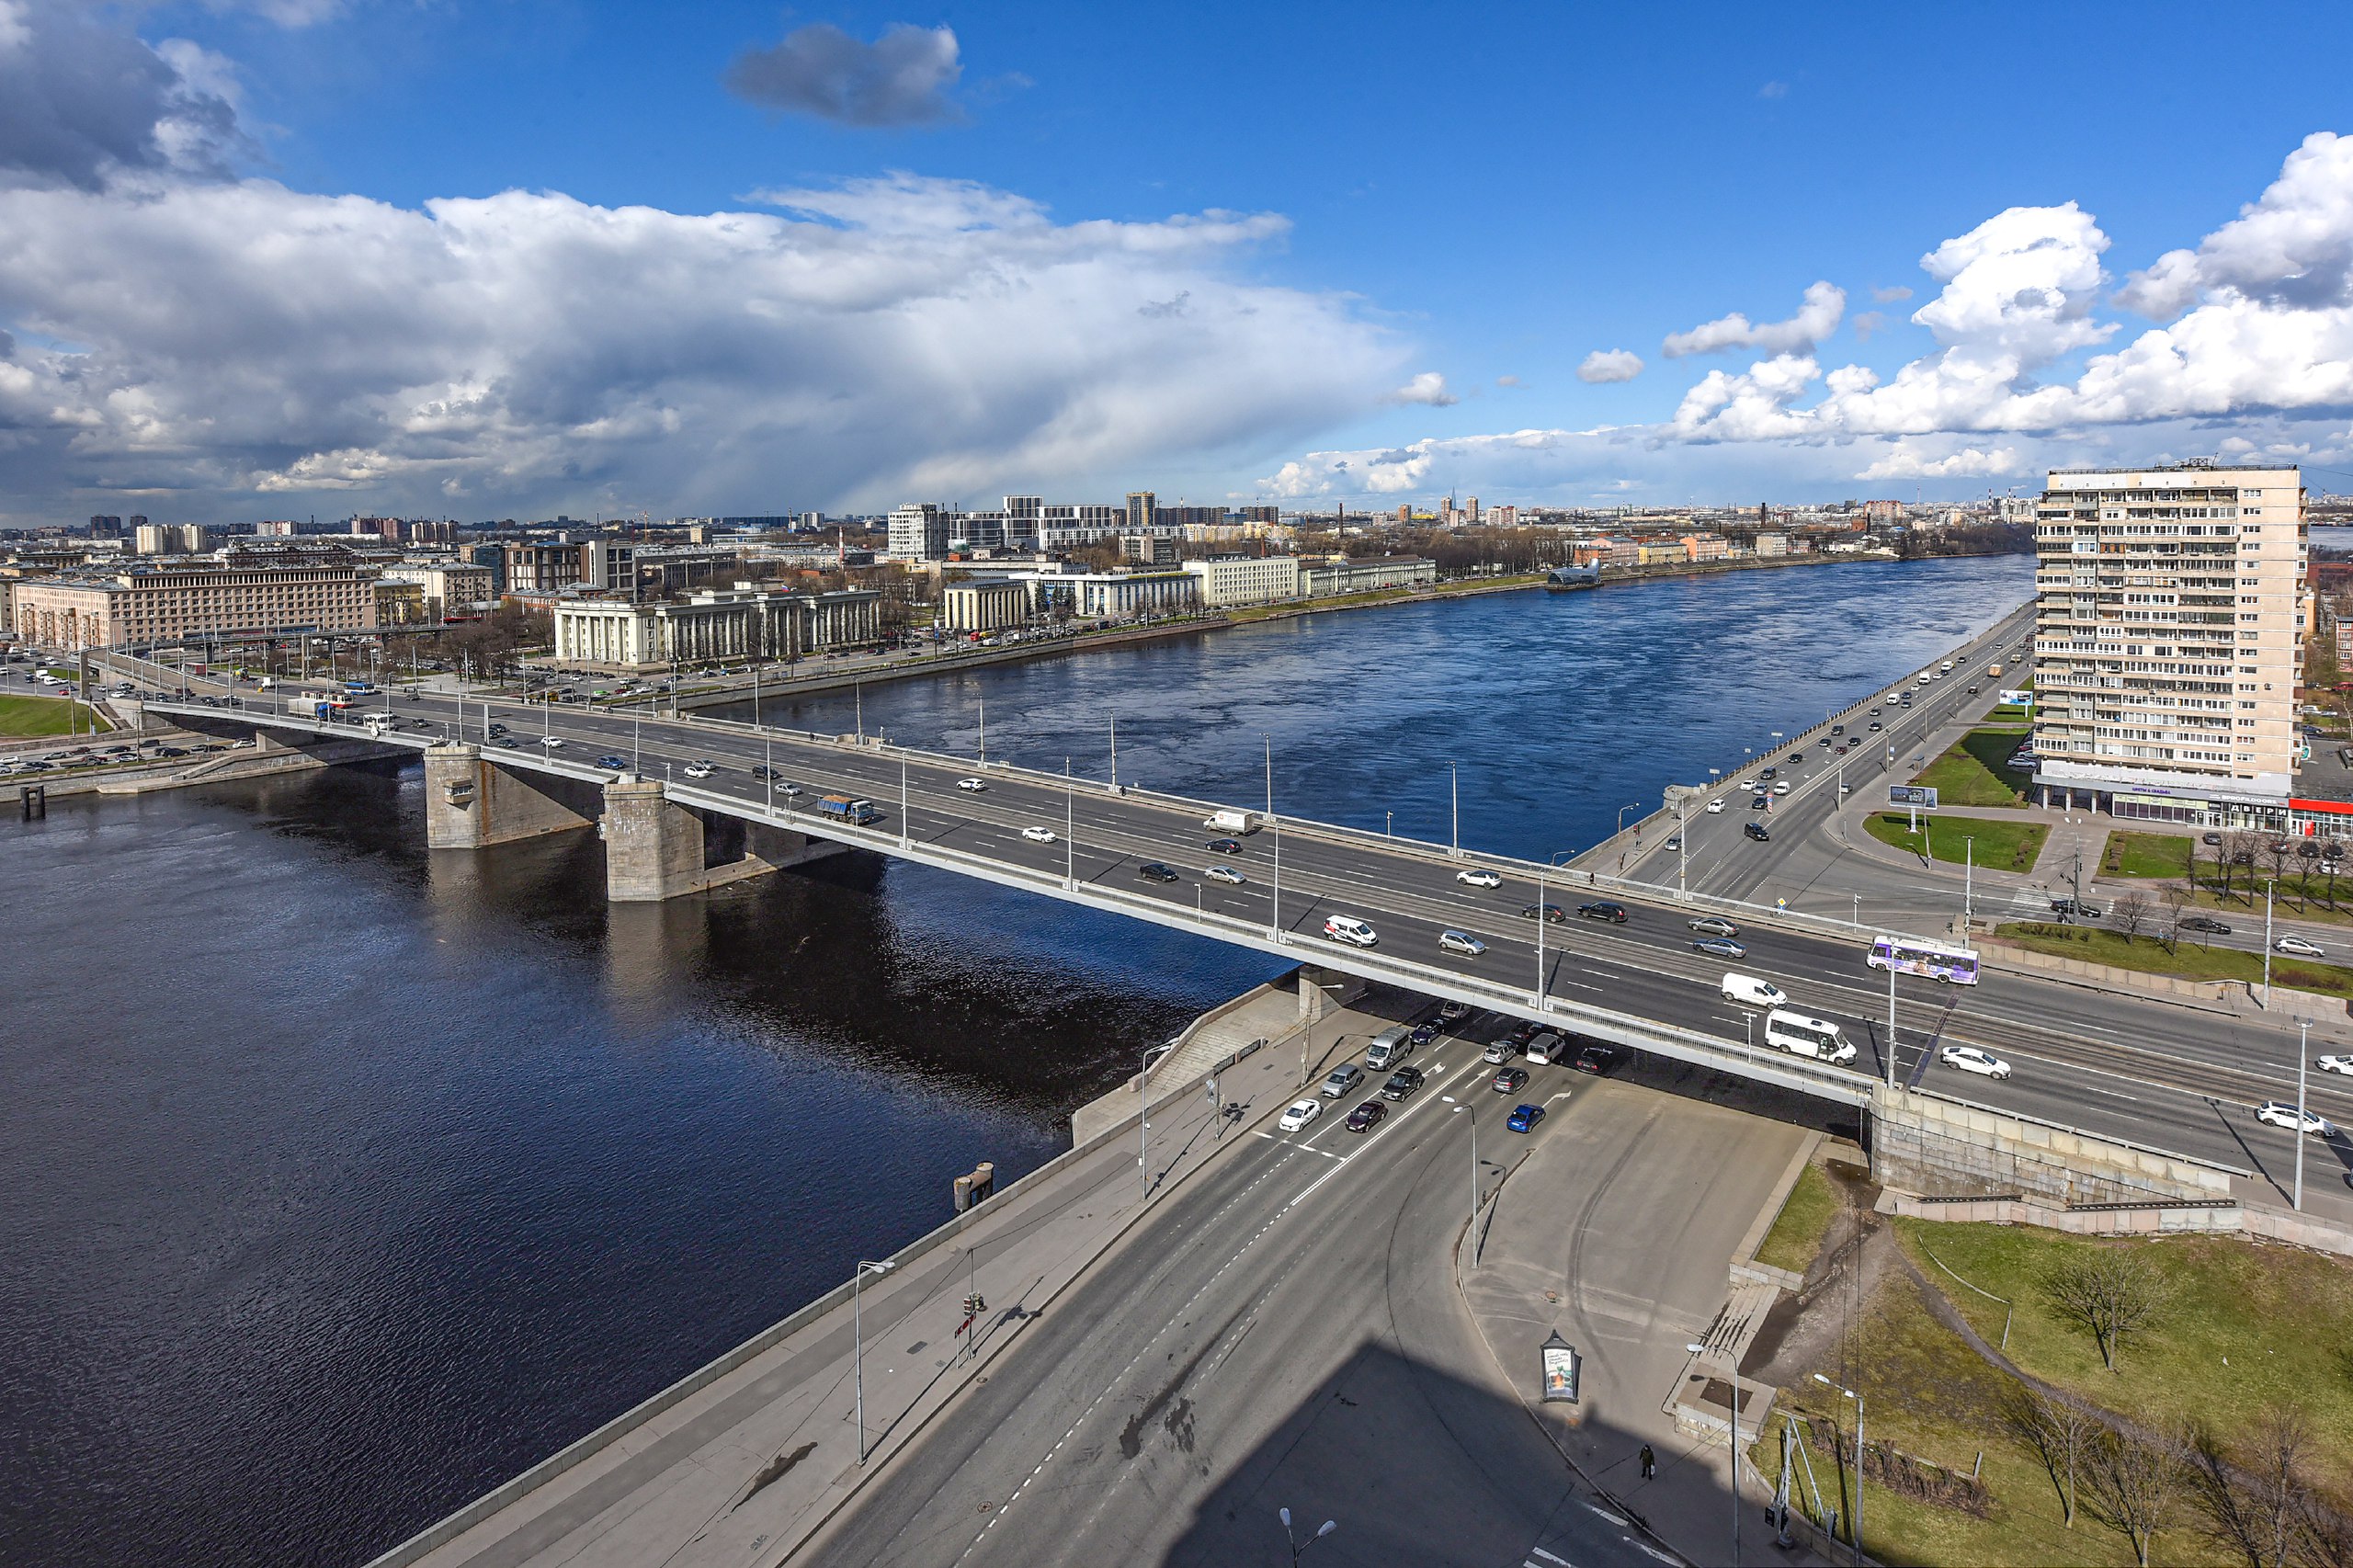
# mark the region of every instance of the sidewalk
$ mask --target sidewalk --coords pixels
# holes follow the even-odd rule
[[[1671,1412],[1693,1359],[1686,1346],[1722,1338],[1733,1256],[1777,1200],[1776,1183],[1813,1140],[1805,1131],[1699,1101],[1669,1101],[1602,1079],[1573,1090],[1582,1106],[1508,1169],[1458,1258],[1458,1283],[1493,1358],[1541,1426],[1589,1483],[1694,1563],[1729,1561],[1729,1448],[1680,1431]],[[1769,1492],[1744,1464],[1741,1534],[1748,1562],[1824,1563],[1803,1544],[1781,1551],[1763,1520]],[[1556,1331],[1581,1353],[1581,1386],[1575,1405],[1534,1401],[1535,1349]],[[1768,1406],[1767,1392],[1743,1386],[1743,1429]],[[1645,1443],[1655,1451],[1656,1476],[1643,1480],[1635,1457]]]
[[[1387,1021],[1340,1011],[1228,1068],[1218,1082],[1218,1099],[1245,1107],[1239,1121],[1219,1116],[1199,1084],[1168,1087],[1152,1108],[1148,1197],[1142,1197],[1134,1114],[903,1251],[857,1293],[847,1284],[377,1560],[369,1568],[541,1563],[587,1568],[779,1562],[854,1496],[861,1483],[977,1377],[1076,1278],[1187,1180],[1297,1095],[1302,1040],[1312,1071],[1340,1040]],[[853,1356],[862,1332],[867,1458],[860,1463]],[[987,1301],[967,1345],[962,1300],[971,1291]]]

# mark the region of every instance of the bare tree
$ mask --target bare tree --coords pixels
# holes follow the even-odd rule
[[[2044,1293],[2059,1314],[2092,1334],[2108,1369],[2113,1371],[2123,1341],[2156,1321],[2170,1300],[2170,1286],[2140,1244],[2091,1245],[2068,1256],[2047,1271],[2040,1283]]]
[[[2194,893],[2190,887],[2168,886],[2163,892],[2165,944],[2169,953],[2177,951],[2186,919],[2193,904]]]
[[[2188,1459],[2191,1495],[2214,1539],[2253,1568],[2286,1568],[2298,1551],[2316,1503],[2303,1466],[2312,1434],[2299,1411],[2274,1403],[2258,1418],[2245,1446],[2254,1452],[2253,1465],[2234,1466],[2211,1428],[2201,1426],[2189,1445]]]
[[[2151,902],[2145,894],[2136,889],[2120,894],[2113,903],[2111,911],[2116,927],[2129,944],[2147,926],[2154,912]]]
[[[2043,1461],[2063,1503],[2063,1524],[2071,1528],[2075,1519],[2079,1473],[2106,1427],[2086,1407],[2018,1382],[2003,1398],[2002,1418],[2010,1430]]]
[[[2149,1568],[2156,1537],[2177,1523],[2186,1500],[2188,1467],[2185,1446],[2176,1440],[2105,1431],[2093,1445],[2084,1476],[2086,1511],[2127,1539],[2140,1568]]]
[[[2245,866],[2248,870],[2248,897],[2251,903],[2256,859],[2261,844],[2256,835],[2241,830],[2225,834],[2218,851],[2222,871],[2222,894],[2227,899],[2231,894],[2234,873],[2238,867]]]

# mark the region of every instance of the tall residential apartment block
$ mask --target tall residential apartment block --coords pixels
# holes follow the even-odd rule
[[[2285,826],[2290,818],[2300,744],[2295,708],[2302,661],[2302,586],[2307,552],[2304,500],[2299,470],[2192,462],[2145,470],[2053,470],[2036,510],[2038,615],[2033,642],[2035,785],[2044,803],[2105,809],[2116,815],[2220,826]]]

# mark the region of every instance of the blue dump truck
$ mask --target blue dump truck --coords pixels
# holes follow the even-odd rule
[[[817,814],[858,825],[866,825],[880,820],[881,813],[870,800],[844,795],[826,795],[815,801],[813,809]]]

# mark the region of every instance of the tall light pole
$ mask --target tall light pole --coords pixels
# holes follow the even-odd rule
[[[1639,809],[1639,804],[1635,802],[1628,802],[1618,809],[1616,834],[1620,835],[1623,834],[1623,815],[1625,811]]]
[[[2304,1147],[2306,1137],[2306,1088],[2307,1083],[2309,1020],[2301,1020],[2298,1067],[2296,1154],[2292,1208],[2301,1212],[2303,1186]]]
[[[1072,772],[1071,759],[1066,756],[1065,766],[1066,825],[1064,839],[1066,849],[1066,887],[1074,890],[1074,781]]]
[[[1732,1392],[1728,1411],[1731,1422],[1732,1564],[1737,1568],[1740,1562],[1739,1528],[1741,1506],[1739,1495],[1739,1475],[1741,1454],[1738,1427],[1739,1383],[1736,1357],[1726,1358]],[[1697,1342],[1687,1343],[1687,1351],[1696,1358],[1706,1354],[1706,1346]]]
[[[862,1372],[862,1279],[868,1273],[885,1274],[895,1266],[890,1261],[859,1261],[854,1273],[854,1385],[859,1440],[859,1461],[862,1465],[869,1454],[863,1412]]]
[[[1814,1381],[1836,1390],[1857,1404],[1856,1488],[1852,1518],[1849,1522],[1849,1534],[1854,1563],[1861,1562],[1860,1532],[1862,1528],[1864,1415],[1864,1401],[1861,1395],[1834,1382],[1822,1373],[1813,1373]]]
[[[1283,1507],[1278,1511],[1285,1530],[1290,1547],[1292,1565],[1296,1568],[1306,1550],[1336,1528],[1336,1520],[1327,1519],[1307,1540],[1302,1540],[1292,1532],[1290,1509]]]
[[[1457,762],[1449,760],[1448,764],[1449,771],[1452,828],[1450,841],[1450,857],[1460,858],[1460,842],[1459,774]]]
[[[1140,1202],[1149,1196],[1149,1177],[1147,1172],[1149,1142],[1148,1102],[1149,1074],[1155,1059],[1174,1049],[1174,1042],[1146,1049],[1142,1053],[1139,1079],[1140,1109],[1139,1114],[1139,1160]]]
[[[1469,1216],[1474,1252],[1474,1267],[1479,1260],[1480,1243],[1476,1228],[1476,1217],[1479,1205],[1479,1166],[1476,1147],[1476,1119],[1472,1107],[1466,1103],[1456,1103],[1452,1096],[1443,1096],[1443,1100],[1455,1107],[1450,1115],[1471,1112],[1470,1129],[1471,1153]]]
[[[986,765],[985,733],[985,699],[983,694],[978,698],[979,709],[979,761],[984,768]]]
[[[1116,792],[1119,786],[1117,756],[1116,711],[1109,713],[1109,737],[1110,756],[1109,762],[1111,789]]]
[[[1965,835],[1964,925],[1964,937],[1973,912],[1973,835]]]
[[[1895,1086],[1897,1043],[1896,1004],[1896,967],[1892,951],[1888,971],[1889,981],[1889,1039],[1886,1053],[1886,1075],[1887,1086],[1892,1092]]]
[[[2271,1002],[2270,976],[2273,937],[2273,911],[2276,878],[2267,883],[2267,894],[2263,974],[2264,1005],[2268,1009]]]
[[[1268,735],[1262,732],[1262,741],[1265,746],[1266,770],[1266,804],[1265,814],[1270,822],[1274,815],[1271,763],[1271,741]]]

